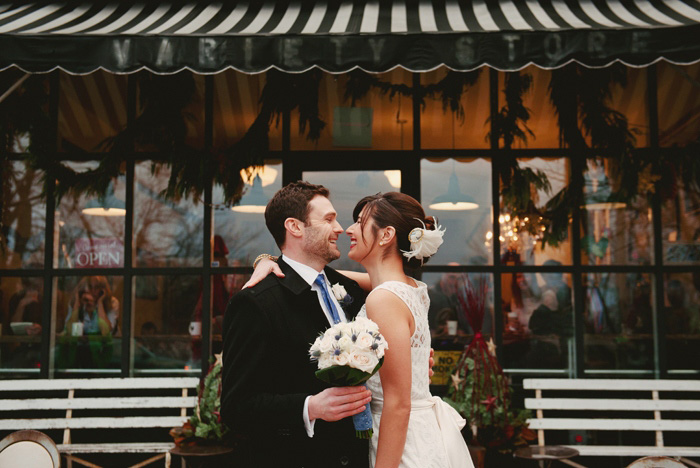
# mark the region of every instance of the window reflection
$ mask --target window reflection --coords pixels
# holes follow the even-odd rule
[[[142,267],[171,267],[202,266],[203,203],[190,199],[173,200],[164,198],[160,194],[167,186],[171,169],[161,166],[152,171],[150,162],[140,162],[135,165],[134,206],[134,265]]]
[[[581,264],[601,265],[624,264],[648,265],[652,263],[653,244],[651,207],[645,197],[638,197],[634,200],[624,200],[618,194],[619,188],[618,183],[611,175],[611,163],[607,160],[602,161],[589,161],[587,170],[584,174],[584,203],[582,207],[581,227],[582,231],[581,248]]]
[[[649,370],[653,368],[653,319],[654,315],[652,275],[637,273],[622,274],[618,273],[590,273],[583,276],[584,295],[585,349],[585,366],[587,370],[603,370],[624,369]]]
[[[133,313],[132,317],[133,329],[133,365],[135,373],[162,370],[184,373],[197,372],[201,367],[202,324],[201,315],[197,317],[198,292],[201,286],[201,280],[198,276],[169,275],[167,276],[135,276],[134,284]]]
[[[553,369],[572,369],[573,365],[570,361],[573,339],[573,301],[569,275],[560,272],[534,273],[519,272],[514,274],[502,274],[502,304],[504,315],[503,345],[504,367],[534,369],[542,368]]]
[[[56,287],[55,295],[56,299],[53,314],[56,332],[54,339],[54,366],[57,372],[66,373],[82,373],[86,372],[101,373],[107,372],[118,373],[121,366],[121,347],[123,283],[122,277],[84,276],[58,278],[55,283]]]
[[[3,231],[0,237],[0,268],[6,269],[15,268],[43,268],[44,258],[44,245],[46,209],[46,205],[41,195],[41,183],[42,173],[32,169],[22,162],[16,161],[4,161],[2,168],[2,227]]]
[[[76,198],[71,192],[62,198],[55,216],[55,233],[58,243],[54,253],[54,267],[65,268],[123,268],[123,250],[125,210],[124,206],[125,192],[124,176],[112,181],[104,197],[82,195]],[[67,166],[76,171],[83,171],[97,167],[97,162],[78,163],[66,162]]]
[[[491,166],[489,160],[460,158],[451,159],[429,158],[421,161],[421,199],[427,214],[437,217],[440,225],[446,228],[444,243],[439,250],[431,259],[431,265],[455,262],[460,265],[485,265],[493,263],[488,233],[492,231],[491,222]],[[448,199],[452,203],[443,203]]]
[[[243,197],[238,204],[232,208],[224,203],[223,189],[216,184],[213,191],[213,208],[214,230],[215,236],[212,251],[213,257],[212,267],[233,266],[251,266],[256,256],[263,252],[273,254],[279,251],[273,239],[266,227],[263,213],[267,203],[274,193],[282,187],[282,164],[277,162],[268,162],[262,169],[251,169],[251,173],[246,173],[244,177],[246,184]]]
[[[549,261],[555,260],[561,264],[571,265],[572,258],[568,218],[557,222],[543,221],[541,215],[544,210],[545,205],[563,190],[567,189],[570,177],[569,161],[564,158],[533,158],[518,160],[519,168],[535,172],[540,171],[545,174],[551,187],[550,191],[525,187],[533,202],[529,212],[518,213],[513,206],[509,206],[505,201],[501,199],[501,213],[498,220],[500,236],[502,262],[507,264],[522,265],[541,265]],[[555,245],[542,243],[543,234],[546,229],[564,229],[556,237],[562,239]]]
[[[0,325],[0,369],[12,369],[12,374],[38,372],[41,366],[41,333],[44,325],[42,319],[43,285],[43,277],[2,277],[0,281],[0,295],[2,315],[2,321]]]
[[[700,272],[673,274],[666,275],[665,288],[665,305],[664,314],[666,328],[667,358],[669,369],[700,370],[700,330]]]
[[[684,265],[700,264],[700,190],[696,187],[689,187],[683,181],[683,176],[677,176],[669,197],[662,204],[662,228],[664,264],[679,265]]]

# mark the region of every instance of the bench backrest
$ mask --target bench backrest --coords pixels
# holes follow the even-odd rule
[[[25,429],[46,430],[57,429],[64,430],[64,443],[70,443],[70,429],[121,429],[144,428],[170,428],[182,425],[191,409],[196,406],[196,390],[200,380],[194,377],[160,378],[110,378],[0,381],[0,412],[7,414],[19,413],[21,417],[0,419],[0,430],[12,431]],[[95,414],[104,414],[106,409],[112,411],[109,416]],[[65,410],[64,414],[58,417],[57,410]],[[55,417],[44,417],[50,413]]]
[[[656,447],[664,447],[663,431],[700,431],[700,381],[692,380],[644,380],[640,379],[626,380],[600,379],[544,379],[524,379],[523,384],[525,390],[535,390],[535,398],[525,398],[525,407],[536,411],[536,418],[529,420],[530,428],[538,431],[538,445],[545,445],[544,430],[654,431],[656,436]],[[589,411],[635,412],[631,418],[590,418]],[[567,412],[567,418],[544,417],[544,410]],[[661,418],[664,412],[684,412],[683,419]],[[682,399],[676,396],[682,392]],[[569,393],[562,397],[562,392]]]

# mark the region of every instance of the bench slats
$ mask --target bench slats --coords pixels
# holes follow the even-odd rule
[[[525,407],[530,409],[553,410],[587,410],[638,411],[700,411],[700,401],[690,400],[659,400],[619,399],[594,399],[572,398],[525,398]]]
[[[570,446],[579,451],[580,456],[629,456],[633,457],[654,456],[675,456],[696,457],[700,456],[700,447],[665,447],[643,446],[594,446],[596,445],[580,446]]]
[[[618,430],[641,431],[700,431],[700,420],[653,420],[631,419],[601,419],[579,418],[547,418],[543,419],[528,419],[530,429],[557,430]]]
[[[125,417],[121,418],[111,417],[92,417],[68,419],[62,418],[36,419],[0,419],[0,430],[16,430],[33,429],[38,430],[61,429],[86,429],[105,428],[109,429],[132,428],[170,428],[182,425],[187,418],[176,416],[162,416],[152,417]]]
[[[146,389],[171,389],[196,388],[199,383],[199,378],[193,377],[179,377],[165,378],[161,377],[147,378],[135,378],[107,378],[85,379],[48,379],[16,380],[0,381],[0,391],[25,391],[29,389],[36,391],[67,390],[71,389],[80,390],[123,390]]]
[[[628,380],[600,379],[562,379],[548,378],[546,379],[523,379],[523,385],[524,389],[559,390],[595,390],[618,391],[700,391],[700,381],[695,380],[691,381],[677,380],[658,380],[632,379]]]
[[[0,411],[34,410],[101,409],[120,409],[173,408],[195,408],[197,397],[191,397],[133,397],[89,398],[61,399],[57,398],[43,399],[0,400]]]
[[[61,444],[57,445],[59,452],[72,454],[85,453],[160,453],[167,452],[175,446],[175,443],[124,443],[102,444]]]

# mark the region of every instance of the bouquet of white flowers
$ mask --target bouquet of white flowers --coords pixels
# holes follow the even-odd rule
[[[347,323],[339,323],[326,330],[312,345],[309,351],[311,359],[318,362],[317,377],[328,384],[336,386],[354,386],[363,384],[378,371],[383,362],[384,351],[388,348],[387,343],[379,332],[378,325],[369,319],[362,317],[358,317]],[[358,438],[371,438],[373,433],[371,413],[368,405],[364,412],[352,417]]]

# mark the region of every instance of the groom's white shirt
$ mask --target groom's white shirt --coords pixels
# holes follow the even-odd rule
[[[334,325],[331,313],[328,309],[322,296],[319,292],[319,288],[314,282],[319,274],[322,273],[325,280],[328,292],[332,291],[330,282],[323,271],[317,271],[313,268],[292,259],[286,256],[282,255],[284,261],[311,286],[311,290],[316,292],[318,297],[319,303],[326,316],[330,326]],[[309,437],[313,437],[314,433],[315,420],[311,421],[308,414],[309,395],[305,400],[303,411],[303,418],[306,431]],[[342,322],[346,322],[347,319],[342,308],[331,292],[330,298],[334,303],[337,311]]]

